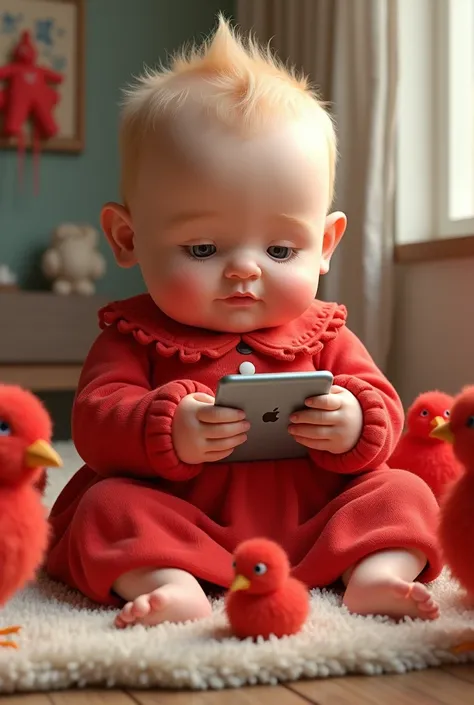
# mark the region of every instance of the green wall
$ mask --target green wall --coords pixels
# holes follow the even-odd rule
[[[39,196],[32,194],[31,161],[27,159],[25,185],[22,193],[18,185],[16,152],[0,151],[0,261],[9,264],[20,277],[20,284],[27,289],[48,286],[42,279],[38,265],[41,252],[47,247],[51,232],[58,223],[66,221],[87,221],[99,226],[98,219],[102,202],[117,199],[118,171],[119,162],[116,143],[120,89],[142,70],[143,64],[154,65],[184,41],[208,34],[214,25],[217,12],[221,9],[228,17],[232,12],[233,0],[87,0],[86,5],[86,146],[82,155],[43,154],[41,158],[41,182]],[[118,297],[132,295],[143,290],[139,270],[120,270],[113,262],[108,247],[103,240],[100,246],[108,261],[108,273],[98,286],[99,291]]]

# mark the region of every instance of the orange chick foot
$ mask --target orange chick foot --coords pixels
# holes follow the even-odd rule
[[[474,642],[464,642],[452,647],[451,652],[455,654],[459,654],[474,651]]]
[[[19,626],[13,626],[0,630],[0,636],[8,636],[20,633],[21,627]],[[8,640],[0,640],[0,647],[18,649],[18,645],[14,641],[6,639]]]

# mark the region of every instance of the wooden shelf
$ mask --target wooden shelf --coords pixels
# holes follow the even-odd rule
[[[100,331],[97,318],[98,309],[107,304],[111,300],[103,295],[85,296],[59,296],[50,292],[16,291],[2,290],[0,294],[0,382],[18,384],[34,391],[53,391],[76,390],[83,363],[93,343]]]
[[[81,371],[82,365],[67,365],[45,364],[43,365],[0,365],[0,383],[12,384],[16,384],[31,390],[40,392],[45,391],[71,391],[76,389]]]
[[[111,300],[106,297],[98,295],[90,296],[60,296],[47,292],[0,292],[0,329],[2,337],[0,348],[0,365],[75,365],[82,364],[100,330],[98,323],[98,310]]]

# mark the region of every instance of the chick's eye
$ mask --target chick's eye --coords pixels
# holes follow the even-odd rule
[[[204,259],[210,257],[216,253],[216,246],[212,244],[201,244],[197,245],[194,245],[189,248],[189,253],[190,251],[191,256],[197,259]]]
[[[236,562],[234,559],[232,563],[232,567],[235,571],[236,567]]]
[[[425,417],[426,417],[430,414],[429,413],[427,409],[423,409],[420,413],[420,416]]]
[[[266,573],[267,571],[267,566],[263,563],[259,563],[254,566],[254,573],[258,575],[262,575]]]
[[[474,416],[469,416],[466,422],[466,424],[467,428],[472,429],[474,429]]]
[[[449,417],[450,416],[450,412],[449,410],[445,410],[444,415],[445,417]]]
[[[283,246],[271,246],[267,248],[267,252],[269,256],[276,260],[282,261],[290,259],[293,254],[293,249],[289,247]]]
[[[1,419],[0,420],[0,436],[7,436],[11,435],[11,429],[9,424],[5,421]]]

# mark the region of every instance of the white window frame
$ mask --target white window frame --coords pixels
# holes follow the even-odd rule
[[[439,237],[447,237],[474,234],[473,204],[474,200],[474,81],[470,83],[467,92],[465,82],[465,66],[471,67],[471,77],[474,72],[474,0],[434,0],[434,24],[436,80],[439,86],[445,86],[446,90],[435,90],[438,140],[438,155],[437,160],[438,180],[437,217]],[[465,154],[472,155],[468,163]],[[456,139],[462,133],[463,139]]]
[[[458,144],[453,136],[466,129],[466,120],[474,120],[474,87],[470,83],[470,97],[466,96],[456,67],[467,60],[474,69],[474,31],[460,20],[466,2],[474,6],[474,0],[398,0],[399,76],[397,156],[396,223],[396,239],[398,244],[426,241],[474,234],[474,218],[458,213],[457,219],[450,216],[450,202],[466,200],[466,193],[474,187],[474,164],[469,174],[457,175],[457,182],[464,185],[464,193],[455,191],[453,173],[459,172],[459,149],[468,150],[474,155],[474,145]],[[471,136],[474,143],[474,128],[464,133]]]

